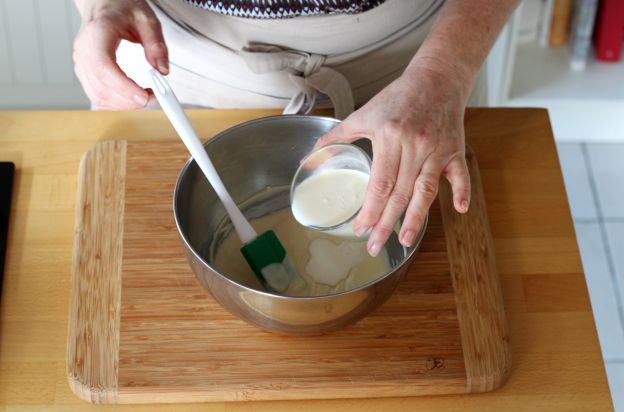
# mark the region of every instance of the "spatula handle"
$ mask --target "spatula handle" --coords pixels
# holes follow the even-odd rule
[[[232,221],[235,229],[244,245],[255,239],[257,234],[238,208],[229,194],[206,152],[204,147],[191,125],[178,100],[167,81],[157,71],[152,69],[150,72],[153,85],[153,91],[158,101],[177,133],[219,197]]]

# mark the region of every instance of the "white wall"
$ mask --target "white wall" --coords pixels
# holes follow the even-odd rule
[[[73,38],[79,27],[80,20],[72,0],[0,0],[0,110],[49,109],[72,108],[88,108],[88,101],[74,75],[71,56]]]

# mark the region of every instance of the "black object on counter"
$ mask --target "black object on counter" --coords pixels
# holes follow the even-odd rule
[[[7,162],[0,162],[0,298],[2,293],[3,276],[8,234],[9,216],[11,204],[12,191],[15,167],[13,163]]]

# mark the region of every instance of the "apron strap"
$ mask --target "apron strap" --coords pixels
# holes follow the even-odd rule
[[[342,120],[354,111],[354,101],[350,85],[346,77],[339,72],[329,67],[323,66],[326,56],[293,50],[284,49],[274,45],[260,44],[255,43],[244,48],[239,52],[247,65],[253,72],[258,74],[283,71],[287,72],[289,78],[299,91],[290,101],[282,113],[287,114],[302,113],[309,114],[315,106],[317,92],[327,95],[332,103],[335,113],[335,117]]]

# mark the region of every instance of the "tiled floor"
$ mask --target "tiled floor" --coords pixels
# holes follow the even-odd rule
[[[609,382],[616,412],[624,412],[624,144],[568,143],[557,143],[558,150],[584,268]]]

